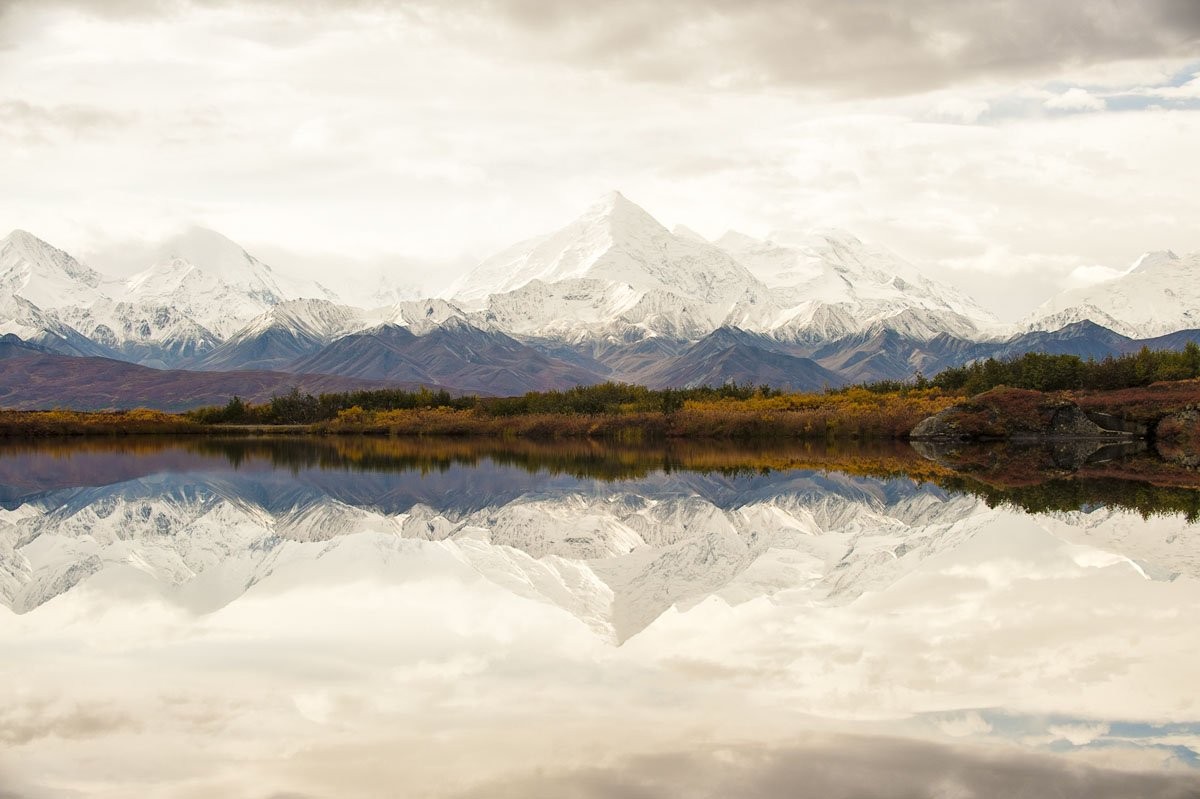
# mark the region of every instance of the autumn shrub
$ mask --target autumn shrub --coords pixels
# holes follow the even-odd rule
[[[150,409],[135,409],[124,411],[108,411],[94,412],[65,410],[31,411],[0,410],[0,437],[27,437],[101,435],[123,435],[177,433],[195,433],[204,430],[200,424],[178,415]]]

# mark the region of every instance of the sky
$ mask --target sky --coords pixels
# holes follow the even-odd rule
[[[910,259],[932,276],[963,288],[1007,321],[1019,318],[1056,291],[1108,278],[1148,250],[1200,251],[1200,4],[1192,0],[1069,2],[1014,0],[831,3],[806,0],[613,0],[606,2],[376,0],[0,0],[0,228],[24,228],[112,273],[136,272],[147,244],[193,223],[219,230],[278,268],[359,284],[384,269],[396,282],[434,292],[494,251],[565,224],[610,190],[619,190],[669,226],[682,223],[713,239],[730,229],[761,236],[837,226]]]

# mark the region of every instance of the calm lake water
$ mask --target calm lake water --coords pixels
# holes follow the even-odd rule
[[[668,449],[355,439],[226,441],[154,439],[0,446],[0,775],[0,797],[45,797],[604,797],[1200,797],[1200,526],[1194,525],[1197,492],[1107,481],[981,482],[900,446],[846,451],[677,446]]]

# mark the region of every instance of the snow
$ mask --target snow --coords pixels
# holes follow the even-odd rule
[[[181,310],[202,326],[226,338],[248,322],[279,303],[289,299],[316,298],[335,300],[336,296],[317,283],[287,279],[276,274],[271,268],[219,233],[199,228],[194,228],[161,244],[154,265],[128,279],[122,298],[143,305],[161,305]]]
[[[0,293],[20,296],[44,310],[61,306],[86,304],[104,295],[107,286],[101,274],[80,263],[70,255],[22,230],[15,230],[0,241]]]
[[[280,329],[294,334],[299,337],[325,341],[330,341],[339,336],[363,328],[367,317],[363,310],[321,299],[300,299],[280,302],[254,319],[226,340],[232,343],[262,334],[272,329]]]
[[[731,308],[748,296],[766,295],[766,287],[724,251],[693,236],[675,236],[641,208],[617,192],[605,196],[574,221],[554,233],[519,244],[483,262],[451,290],[452,299],[466,309],[496,317],[501,327],[512,333],[572,338],[618,334],[631,328],[688,338],[698,337],[719,327]]]
[[[482,262],[441,298],[422,298],[400,285],[399,275],[382,272],[358,293],[380,302],[372,307],[345,306],[326,286],[279,273],[218,232],[194,227],[157,246],[152,263],[125,281],[107,277],[25,231],[13,231],[0,242],[0,331],[36,341],[67,342],[69,351],[111,354],[154,366],[186,366],[221,345],[280,329],[321,344],[381,324],[397,324],[421,336],[453,321],[518,337],[571,344],[626,343],[657,336],[694,342],[722,327],[737,327],[788,344],[817,345],[847,336],[894,331],[912,339],[929,340],[944,332],[967,340],[992,340],[1004,331],[993,315],[954,287],[932,280],[902,258],[840,230],[784,232],[763,240],[732,231],[712,242],[681,224],[670,230],[620,193],[613,191],[561,229],[518,244]],[[1183,256],[1164,251],[1147,253],[1116,279],[1053,297],[1018,327],[1023,330],[1052,330],[1086,319],[1138,339],[1200,326],[1200,253]]]
[[[2,330],[35,340],[48,335],[69,338],[73,331],[132,360],[153,365],[166,365],[212,349],[249,322],[283,301],[305,297],[335,300],[331,292],[320,284],[277,275],[271,268],[219,233],[194,227],[160,244],[152,265],[125,280],[105,276],[28,233],[17,230],[0,241],[0,299],[9,307]]]
[[[484,261],[451,290],[452,298],[466,309],[495,319],[501,328],[515,334],[577,340],[662,335],[694,340],[725,324],[768,334],[785,341],[826,340],[881,326],[924,340],[943,332],[967,337],[989,335],[998,328],[997,319],[963,293],[930,280],[897,256],[869,246],[844,231],[819,231],[792,245],[763,241],[731,231],[713,244],[683,225],[669,231],[620,193],[605,196],[574,222],[551,234],[524,242]]]
[[[1031,314],[1021,326],[1031,330],[1054,330],[1078,321],[1090,320],[1132,338],[1151,338],[1180,330],[1200,328],[1200,253],[1178,256],[1170,250],[1144,253],[1120,276],[1088,287],[1066,291],[1050,299]]]
[[[882,326],[924,341],[944,331],[963,337],[978,337],[995,331],[1000,324],[993,315],[957,289],[931,280],[912,265],[892,253],[869,246],[845,230],[822,230],[794,236],[792,244],[760,239],[729,231],[716,242],[772,289],[773,304],[756,310],[744,309],[730,322],[789,341],[829,339]]]

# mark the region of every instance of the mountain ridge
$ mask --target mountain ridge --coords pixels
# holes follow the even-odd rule
[[[1006,329],[963,292],[929,279],[910,263],[843,230],[784,233],[760,240],[731,230],[713,242],[680,224],[671,230],[619,192],[612,192],[557,231],[527,240],[484,260],[456,285],[454,297],[399,301],[371,309],[344,305],[321,283],[291,279],[217,232],[194,227],[161,243],[147,268],[124,281],[109,278],[26,231],[16,230],[0,241],[0,331],[64,355],[112,358],[161,369],[330,371],[362,378],[404,380],[488,393],[562,387],[605,380],[646,381],[657,386],[733,381],[772,382],[799,389],[863,380],[903,379],[984,357],[1006,357],[1034,350],[1103,358],[1141,342],[1181,347],[1200,326],[1200,274],[1200,254],[1149,252],[1112,280],[1052,299],[1024,322]]]

